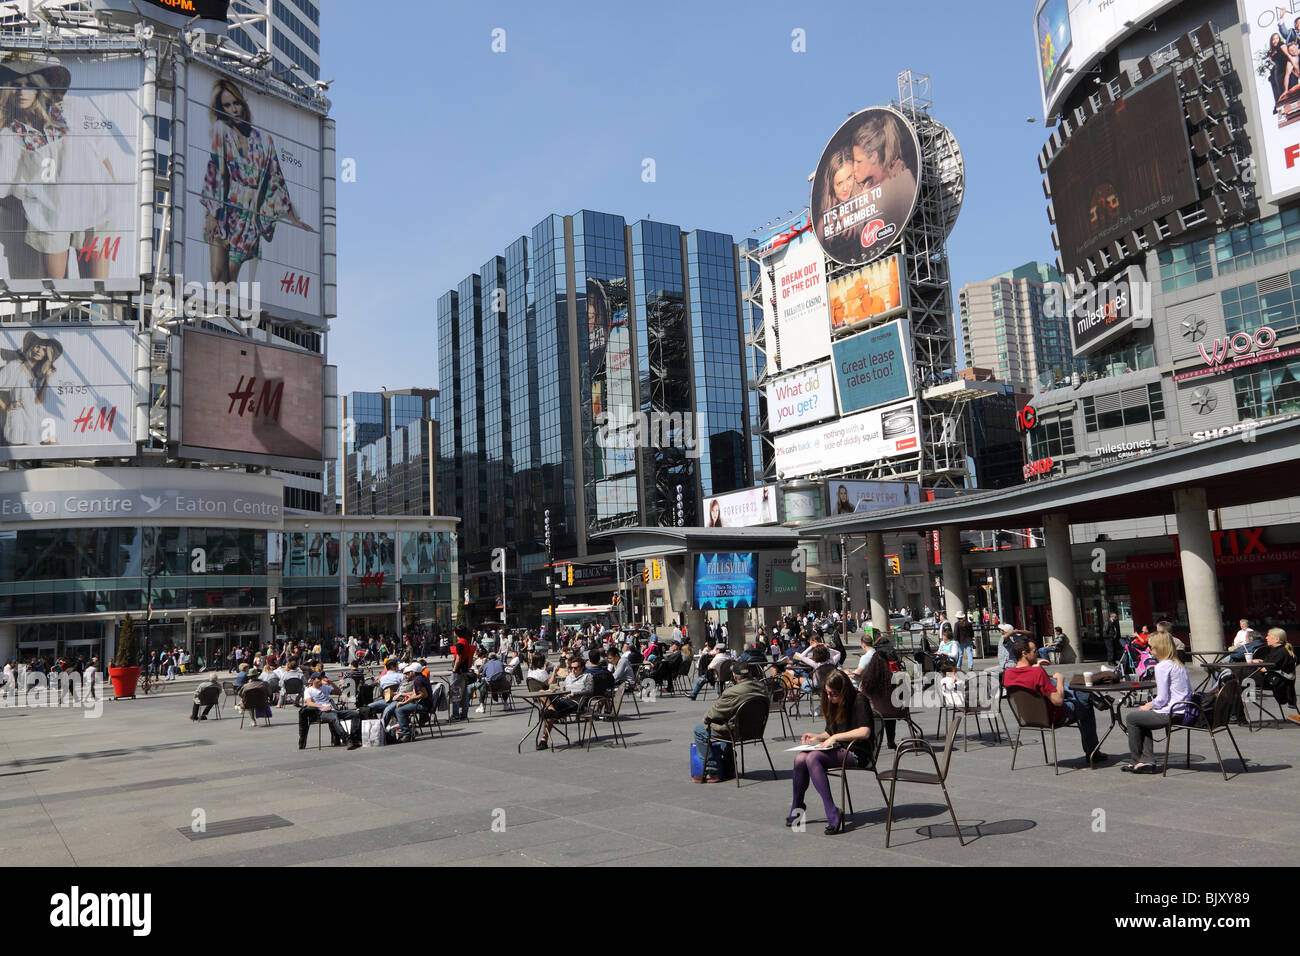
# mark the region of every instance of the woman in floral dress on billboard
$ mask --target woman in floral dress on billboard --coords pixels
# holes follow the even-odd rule
[[[210,107],[213,122],[212,143],[202,196],[205,213],[203,237],[210,247],[212,279],[215,283],[236,281],[244,261],[253,260],[248,279],[255,281],[255,263],[261,256],[261,242],[273,240],[276,221],[285,220],[309,231],[313,231],[295,212],[273,138],[252,126],[251,108],[239,87],[229,80],[220,78],[214,86]]]

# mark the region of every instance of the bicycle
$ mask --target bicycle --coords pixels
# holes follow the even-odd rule
[[[159,683],[149,669],[146,668],[142,671],[139,684],[141,693],[147,695],[159,691]]]

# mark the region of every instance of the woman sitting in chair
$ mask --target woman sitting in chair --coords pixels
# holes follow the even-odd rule
[[[1280,708],[1290,707],[1296,710],[1297,702],[1295,687],[1296,657],[1294,649],[1289,642],[1285,630],[1273,627],[1266,634],[1266,646],[1255,652],[1251,661],[1265,665],[1266,669],[1259,678],[1259,682],[1272,691]],[[1300,715],[1286,715],[1292,722],[1300,722]]]
[[[1157,684],[1156,698],[1130,713],[1127,718],[1130,752],[1133,763],[1121,766],[1122,771],[1143,774],[1153,774],[1159,772],[1154,755],[1154,728],[1169,728],[1172,719],[1170,713],[1175,704],[1191,699],[1192,693],[1186,669],[1176,656],[1174,642],[1168,634],[1158,633],[1150,638],[1150,649],[1156,658],[1155,677]]]
[[[821,689],[822,712],[825,716],[826,732],[802,735],[802,745],[818,745],[818,750],[797,753],[794,766],[792,807],[786,819],[786,827],[793,826],[805,810],[804,798],[810,781],[822,799],[827,819],[826,834],[831,835],[843,831],[843,815],[832,799],[826,770],[869,766],[873,758],[871,742],[872,711],[867,698],[854,689],[850,680],[842,671],[834,671]]]

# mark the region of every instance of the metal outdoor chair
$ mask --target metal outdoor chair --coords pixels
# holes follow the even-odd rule
[[[597,736],[595,732],[596,721],[604,721],[610,724],[615,741],[621,742],[626,750],[626,740],[621,731],[620,720],[620,712],[627,688],[623,685],[618,685],[610,697],[594,697],[590,699],[585,710],[589,732],[586,738],[586,747],[589,752],[593,737]]]
[[[228,702],[229,698],[238,698],[238,694],[239,688],[235,686],[234,681],[221,681],[221,687]]]
[[[859,771],[871,773],[875,777],[882,794],[882,798],[887,804],[888,800],[877,773],[879,756],[884,738],[884,721],[878,716],[873,715],[872,726],[872,736],[869,742],[871,749],[871,759],[868,765],[856,764],[850,767],[847,763],[850,751],[844,747],[841,765],[827,769],[828,778],[839,777],[841,781],[841,796],[840,807],[846,809],[849,816],[854,813],[851,794],[848,784],[848,776],[850,771]]]
[[[977,733],[982,736],[983,732],[978,722],[985,719],[991,723],[996,742],[1000,744],[1001,736],[998,724],[1002,722],[1002,729],[1006,731],[1006,725],[1000,710],[1002,691],[999,673],[986,671],[975,675],[972,680],[958,681],[952,689],[941,689],[940,726],[953,715],[959,713],[976,721]],[[969,736],[969,723],[963,734],[963,751],[968,750]],[[972,690],[975,698],[972,703]],[[1010,738],[1009,730],[1006,737]]]
[[[895,790],[898,782],[941,786],[960,844],[964,846],[964,839],[946,787],[946,783],[952,755],[955,749],[955,737],[965,715],[957,712],[952,718],[945,740],[945,747],[941,764],[932,745],[922,738],[909,738],[900,742],[891,770],[877,771],[877,778],[883,787],[883,781],[891,783],[887,797],[886,848],[889,848],[895,802]],[[934,772],[900,769],[900,763],[903,757],[911,754],[920,754],[930,757],[934,766]]]
[[[1050,734],[1053,742],[1053,751],[1052,762],[1059,776],[1059,760],[1055,735],[1055,727],[1050,718],[1046,698],[1037,692],[1026,688],[1012,686],[1007,688],[1007,699],[1011,710],[1018,723],[1018,731],[1013,746],[1013,758],[1010,770],[1014,771],[1016,758],[1020,747],[1020,739],[1023,731],[1040,732],[1045,762],[1047,761],[1046,737]]]
[[[504,673],[499,677],[479,690],[480,704],[486,705],[487,713],[491,714],[494,703],[499,703],[507,710],[513,710],[513,705],[510,699],[513,683],[508,673]]]
[[[304,685],[302,679],[298,678],[288,678],[283,681],[281,689],[281,695],[285,700],[293,699],[293,703],[297,706],[301,706],[301,702],[304,689]]]
[[[713,742],[729,743],[739,750],[739,763],[736,778],[738,789],[744,772],[744,745],[758,743],[763,747],[775,780],[777,775],[765,742],[765,732],[770,703],[764,698],[752,698],[740,706],[735,715],[725,726],[725,730],[715,730],[715,725],[706,723],[706,755],[710,750]],[[707,780],[707,775],[702,775],[701,782]],[[725,664],[718,669],[729,666]]]
[[[268,714],[272,712],[270,708],[270,692],[264,687],[244,691],[242,696],[243,708],[241,712],[240,729],[242,729],[245,716],[249,719],[254,727],[258,726],[257,715],[258,711],[265,709]],[[270,725],[270,717],[264,717],[266,727]]]
[[[221,720],[221,706],[222,688],[214,684],[210,684],[202,687],[198,690],[197,696],[199,705],[203,707],[215,707],[216,719]]]
[[[1223,761],[1223,757],[1217,745],[1216,736],[1221,733],[1226,733],[1236,752],[1243,772],[1247,772],[1248,768],[1229,727],[1240,695],[1240,684],[1235,679],[1224,682],[1215,696],[1213,712],[1209,715],[1201,713],[1199,720],[1193,724],[1171,723],[1166,734],[1165,743],[1165,762],[1163,776],[1168,776],[1170,743],[1177,732],[1187,732],[1186,766],[1190,769],[1190,745],[1192,732],[1203,732],[1208,734],[1215,751],[1225,781],[1229,779]],[[1179,702],[1171,706],[1170,717],[1180,721],[1188,709],[1188,702]]]
[[[1286,719],[1285,711],[1288,706],[1300,713],[1297,703],[1295,683],[1297,675],[1293,669],[1290,673],[1262,668],[1253,674],[1253,693],[1248,696],[1243,693],[1243,711],[1247,718],[1249,727],[1253,730],[1255,726],[1250,722],[1248,707],[1253,703],[1259,713],[1256,722],[1262,727],[1266,716],[1276,726]],[[1277,705],[1279,711],[1276,715],[1265,705],[1269,694]]]
[[[781,739],[793,736],[793,730],[786,713],[786,705],[788,688],[781,676],[769,676],[762,680],[767,689],[769,701],[769,719],[772,714],[778,714],[783,733]]]

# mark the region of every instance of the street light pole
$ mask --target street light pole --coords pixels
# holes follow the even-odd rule
[[[556,628],[555,583],[555,571],[553,558],[550,510],[546,508],[544,516],[545,546],[546,550],[548,571],[548,588],[550,600],[551,620],[550,636],[552,644],[557,644],[558,640]]]

